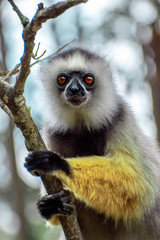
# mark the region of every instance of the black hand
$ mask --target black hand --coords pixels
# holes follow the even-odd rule
[[[66,193],[59,192],[51,195],[48,195],[44,197],[37,203],[37,207],[41,216],[44,218],[48,220],[54,215],[69,215],[74,210],[74,206],[69,204],[71,201],[71,197]]]
[[[47,151],[34,151],[29,153],[25,160],[26,161],[24,165],[33,175],[39,175],[38,172],[39,171],[47,172],[51,172],[55,170],[60,170],[64,171],[68,176],[69,174],[70,176],[71,172],[68,162],[64,159],[59,156],[59,155],[52,152],[45,150]]]

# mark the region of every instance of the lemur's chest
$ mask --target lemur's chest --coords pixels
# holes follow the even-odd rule
[[[73,132],[68,132],[65,134],[54,134],[50,135],[50,147],[52,151],[55,151],[61,154],[62,156],[67,157],[88,156],[94,155],[98,155],[103,156],[106,148],[106,132],[103,128],[103,130],[95,131],[88,131],[88,130],[77,133]]]

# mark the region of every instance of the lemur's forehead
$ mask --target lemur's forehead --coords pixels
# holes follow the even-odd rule
[[[53,69],[53,72],[56,73],[64,72],[79,71],[88,72],[92,73],[96,75],[100,75],[99,74],[103,68],[104,63],[102,59],[97,58],[89,56],[86,55],[79,52],[75,52],[74,54],[63,55],[63,54],[53,59],[50,63],[50,68]],[[55,71],[56,69],[56,72]]]
[[[87,65],[88,67],[89,62],[87,62],[86,58],[83,56],[77,53],[74,53],[76,54],[69,56],[71,55],[67,56],[69,57],[63,58],[60,59],[62,64],[61,67],[69,71],[82,70],[87,70]]]

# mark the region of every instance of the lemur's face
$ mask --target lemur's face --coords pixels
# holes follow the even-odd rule
[[[89,100],[91,90],[92,92],[95,86],[95,76],[91,73],[86,72],[82,71],[72,71],[70,72],[62,72],[57,75],[57,81],[56,81],[59,92],[62,96],[65,102],[65,103],[69,104],[74,107],[78,107],[78,106],[82,105]]]
[[[46,93],[47,99],[52,102],[51,106],[57,111],[72,110],[79,111],[83,110],[83,114],[86,114],[93,110],[95,116],[97,109],[104,108],[104,112],[112,110],[112,105],[114,105],[114,98],[111,73],[109,63],[102,58],[86,50],[77,48],[78,49],[72,49],[59,54],[59,55],[50,60],[50,62],[45,65],[43,69],[41,77],[45,86]]]
[[[104,60],[102,57],[86,49],[76,47],[78,48],[72,48],[61,53],[50,59],[47,63],[42,66],[41,77],[44,87],[44,92],[45,96],[44,101],[46,105],[45,114],[50,122],[60,127],[65,131],[69,128],[79,127],[80,128],[85,125],[88,128],[94,128],[98,129],[113,113],[117,105],[117,97],[112,78],[111,70],[109,62]]]

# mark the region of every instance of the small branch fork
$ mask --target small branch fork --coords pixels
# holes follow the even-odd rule
[[[42,27],[42,23],[46,22],[49,19],[55,18],[71,7],[79,4],[87,2],[87,0],[69,0],[62,2],[60,2],[45,9],[42,3],[38,5],[38,9],[36,13],[31,22],[29,22],[29,18],[25,17],[16,5],[13,0],[7,0],[11,5],[18,16],[23,26],[24,53],[19,64],[17,64],[13,70],[7,73],[6,77],[0,77],[0,105],[5,112],[13,119],[18,128],[20,128],[25,138],[26,147],[29,151],[36,150],[45,150],[46,147],[40,134],[30,114],[30,112],[26,105],[25,99],[23,95],[26,80],[30,72],[30,67],[31,59],[33,56],[34,41],[38,30]],[[68,217],[60,217],[60,221],[61,223],[67,240],[83,240],[77,221],[76,214],[75,210],[72,215]],[[41,176],[44,185],[49,195],[57,191],[62,190],[62,185],[60,181],[46,174]],[[7,82],[9,77],[18,72],[14,86],[13,86]],[[54,180],[54,186],[52,185]]]

